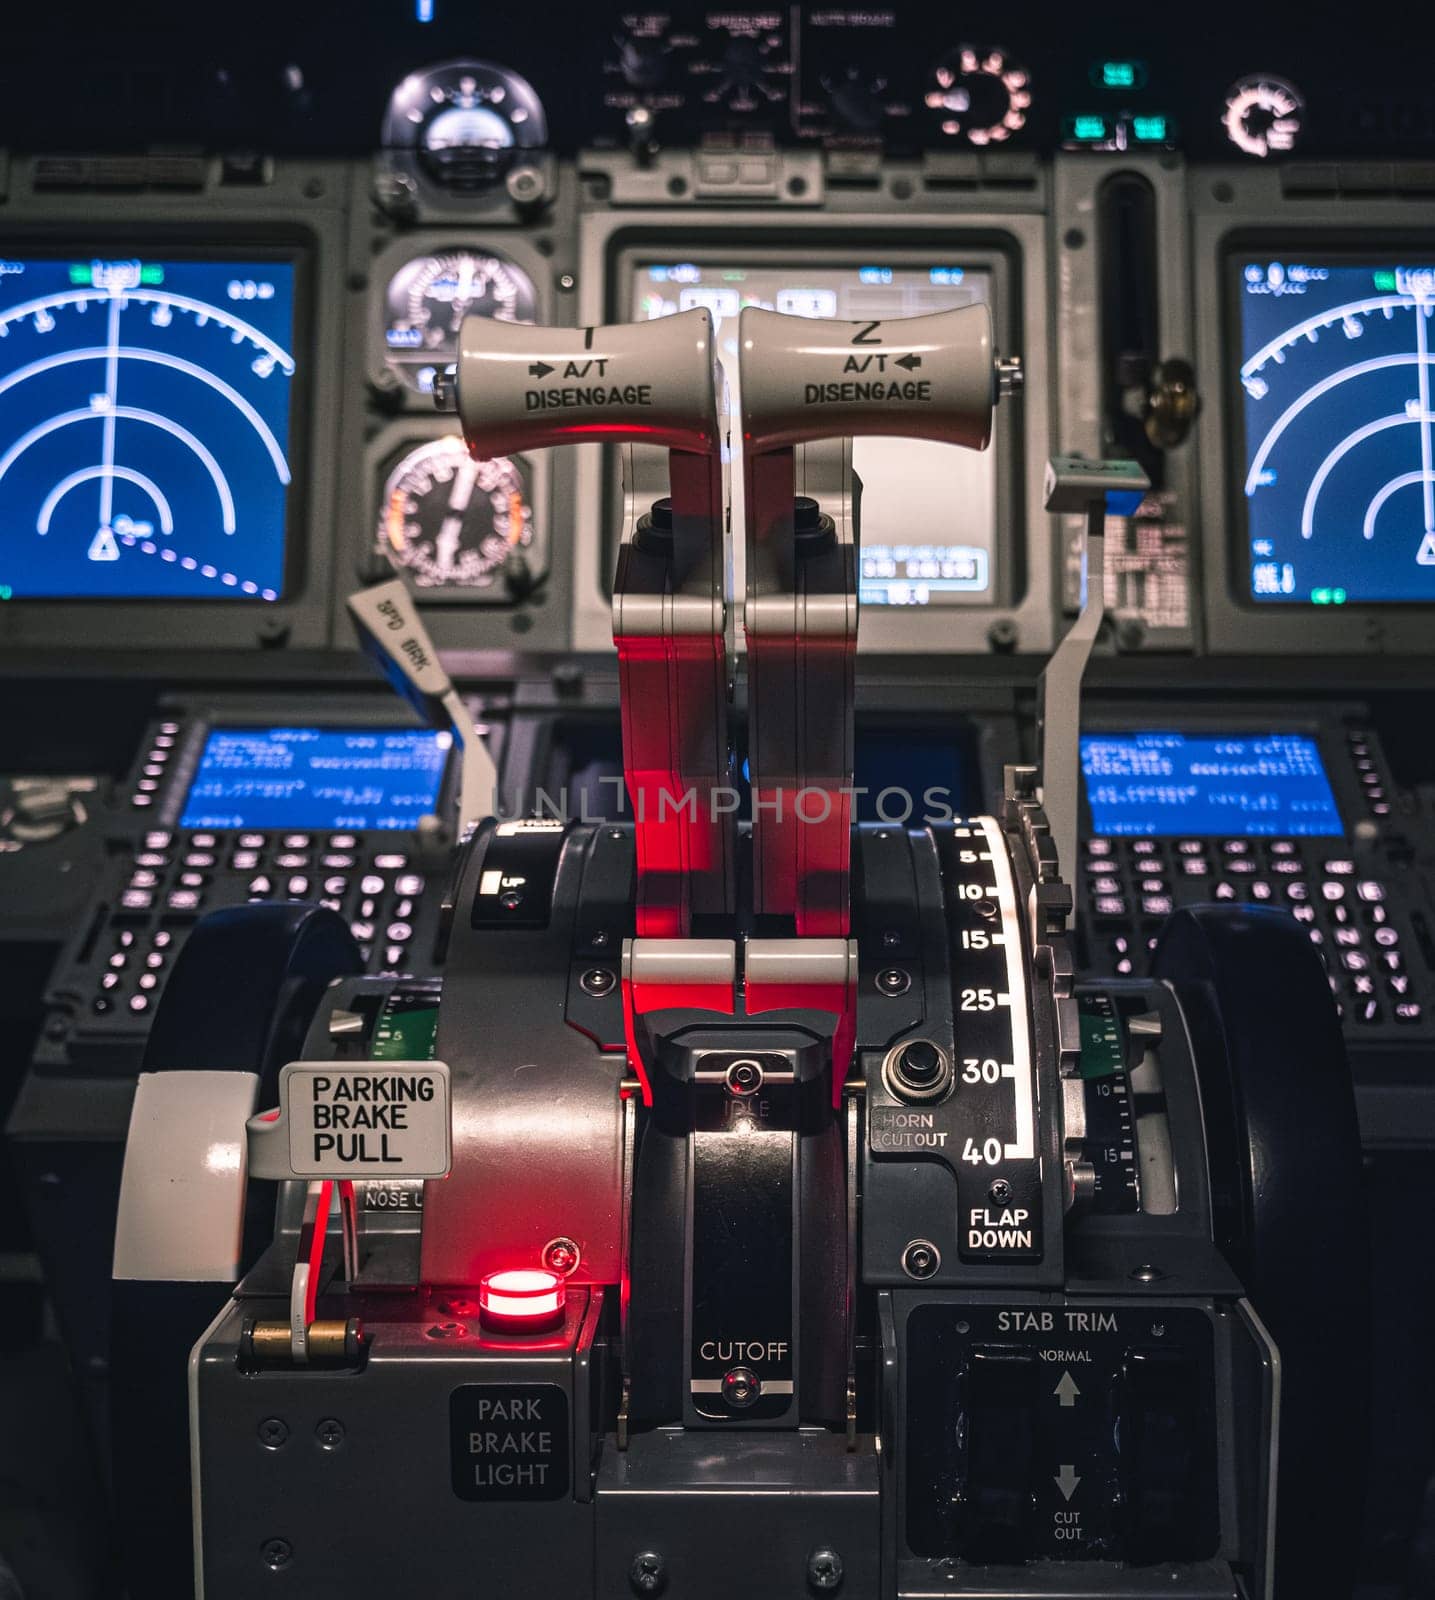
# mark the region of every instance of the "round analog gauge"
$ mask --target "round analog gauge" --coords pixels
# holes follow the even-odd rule
[[[924,103],[935,119],[940,133],[949,138],[961,137],[976,147],[1005,142],[1025,126],[1032,101],[1029,74],[1000,49],[962,46],[942,58],[930,73]]]
[[[463,249],[456,249],[408,261],[392,278],[386,290],[384,339],[387,363],[408,387],[420,393],[431,393],[436,369],[456,361],[460,326],[467,315],[476,314],[508,321],[530,323],[536,319],[537,296],[533,281],[519,268],[495,255]]]
[[[479,190],[501,179],[521,150],[541,147],[547,139],[546,116],[533,87],[517,74],[491,63],[466,58],[437,65],[404,79],[392,95],[381,136],[387,149],[415,149],[424,172],[444,187],[462,191]]]
[[[1258,158],[1289,152],[1300,136],[1305,107],[1302,95],[1289,81],[1273,75],[1261,75],[1238,80],[1227,93],[1222,122],[1230,142],[1244,153]]]
[[[473,460],[460,437],[443,436],[414,447],[395,462],[384,485],[377,530],[377,550],[399,571],[407,575],[417,588],[486,588],[498,581],[509,553],[532,545],[533,521],[527,465],[516,459]]]

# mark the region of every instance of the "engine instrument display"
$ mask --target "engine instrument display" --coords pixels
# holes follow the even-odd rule
[[[279,726],[250,728],[222,727],[210,729],[178,823],[184,828],[339,829],[350,831],[411,829],[436,806],[452,735],[423,730],[387,727],[323,728]]]
[[[534,540],[529,468],[522,459],[473,460],[459,436],[445,435],[411,448],[395,462],[384,484],[377,531],[377,551],[418,588],[487,588],[497,580],[511,551],[528,548]]]
[[[1435,601],[1435,422],[1431,310],[1435,300],[1435,264],[1314,257],[1271,260],[1264,257],[1237,261],[1242,396],[1244,497],[1247,510],[1250,598],[1261,603],[1345,604]]]
[[[923,100],[940,133],[947,138],[964,137],[968,143],[980,147],[1006,142],[1026,126],[1032,101],[1029,73],[998,48],[964,45],[945,56],[933,69]]]
[[[275,600],[283,595],[292,382],[295,266],[292,262],[99,258],[0,259],[0,598]]]
[[[456,361],[459,331],[464,318],[471,314],[527,324],[536,319],[537,297],[533,282],[521,269],[495,254],[460,248],[412,259],[396,272],[385,290],[385,362],[410,390],[423,394],[431,394],[436,370]]]
[[[860,601],[865,604],[922,606],[990,598],[992,591],[998,466],[996,445],[981,454],[936,443],[892,438],[860,438],[853,442],[854,467],[863,484]],[[992,273],[962,266],[850,265],[793,266],[693,262],[644,265],[634,270],[632,316],[644,321],[703,306],[712,313],[735,414],[740,401],[737,350],[738,315],[746,305],[791,314],[825,319],[878,320],[920,315],[991,300]],[[733,505],[741,507],[740,460],[733,460]],[[741,554],[741,541],[735,536],[735,557]]]
[[[1343,834],[1342,823],[1316,740],[1304,735],[1280,732],[1197,735],[1171,731],[1089,733],[1081,736],[1081,764],[1095,835],[1165,837],[1325,837]]]
[[[1231,144],[1244,154],[1262,159],[1274,154],[1285,154],[1293,149],[1300,136],[1304,112],[1304,100],[1294,85],[1279,76],[1266,74],[1238,80],[1229,90],[1222,115],[1222,126]]]

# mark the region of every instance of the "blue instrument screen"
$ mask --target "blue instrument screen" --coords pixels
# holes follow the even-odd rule
[[[1255,602],[1327,605],[1435,601],[1435,347],[1430,316],[1435,302],[1435,264],[1261,257],[1238,264],[1244,452],[1241,464],[1247,513],[1249,595]]]
[[[185,828],[236,829],[390,830],[415,828],[421,816],[434,810],[452,737],[432,731],[388,728],[269,728],[214,728],[209,733],[178,823]]]
[[[1081,758],[1093,834],[1111,836],[1335,836],[1343,833],[1343,826],[1317,744],[1311,737],[1286,733],[1195,735],[1164,731],[1085,734],[1081,739]]]
[[[295,293],[292,261],[0,258],[0,599],[179,598],[273,602],[284,593]]]

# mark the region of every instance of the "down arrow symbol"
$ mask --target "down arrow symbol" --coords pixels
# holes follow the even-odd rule
[[[1065,1501],[1069,1503],[1081,1481],[1072,1464],[1061,1464],[1058,1475],[1053,1480],[1061,1492]]]

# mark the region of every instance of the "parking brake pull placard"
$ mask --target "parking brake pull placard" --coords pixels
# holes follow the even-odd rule
[[[451,1165],[450,1072],[445,1063],[427,1061],[370,1063],[298,1062],[287,1065],[280,1074],[280,1110],[255,1117],[247,1123],[250,1171],[257,1178],[314,1180],[405,1179],[446,1177]]]
[[[651,322],[582,328],[533,327],[471,315],[462,323],[457,371],[458,409],[466,443],[477,458],[495,458],[531,449],[591,440],[609,443],[640,442],[700,454],[716,454],[720,441],[712,319],[707,309],[696,309]]]

